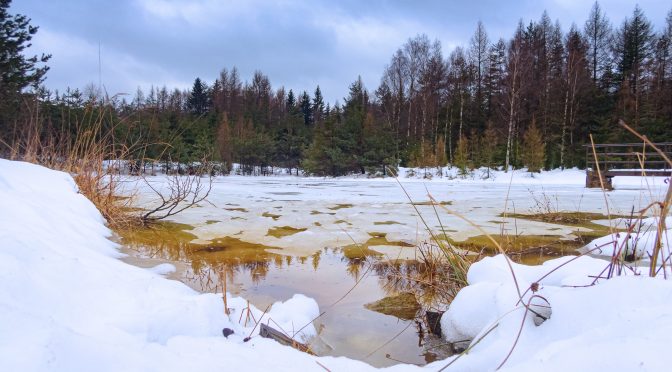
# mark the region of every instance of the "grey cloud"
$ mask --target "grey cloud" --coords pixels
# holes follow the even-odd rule
[[[42,31],[36,36],[35,45],[54,55],[53,66],[46,83],[51,88],[81,87],[82,82],[97,82],[97,44],[101,43],[104,82],[109,92],[134,92],[138,84],[148,89],[148,84],[188,87],[196,76],[212,82],[222,68],[237,66],[245,80],[257,69],[269,75],[274,87],[284,86],[288,89],[313,91],[319,83],[327,101],[342,100],[350,83],[360,74],[369,89],[376,89],[383,68],[396,48],[418,33],[442,40],[446,56],[455,45],[467,45],[478,20],[482,20],[492,40],[510,37],[519,20],[538,19],[545,8],[553,20],[559,19],[565,31],[572,22],[582,25],[593,1],[562,0],[526,1],[386,1],[382,0],[308,1],[279,0],[272,2],[254,0],[250,1],[226,2],[211,0],[129,0],[109,1],[65,0],[61,1],[15,0],[11,10],[29,15]],[[633,11],[634,3],[623,0],[601,1],[613,24],[617,25]],[[661,26],[670,5],[660,0],[646,0],[639,3],[656,26]],[[41,33],[62,38],[61,42],[40,40]]]

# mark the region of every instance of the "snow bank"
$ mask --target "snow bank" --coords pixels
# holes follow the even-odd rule
[[[242,342],[252,331],[253,323],[244,321],[247,316],[247,302],[240,298],[228,298],[231,315],[225,317],[222,295],[197,293],[181,283],[160,276],[174,268],[165,265],[148,270],[138,268],[119,261],[117,247],[106,238],[110,233],[97,209],[82,195],[69,175],[26,163],[0,160],[0,311],[0,371],[155,371],[178,370],[216,371],[227,370],[319,370],[316,358],[254,335],[249,342]],[[262,321],[267,322],[271,319],[288,332],[296,332],[307,323],[298,340],[316,334],[310,320],[319,314],[316,301],[301,295],[296,295],[288,301],[274,304]],[[334,369],[370,369],[367,364],[342,358],[320,358],[320,363]],[[221,333],[224,327],[234,330],[234,334],[225,339]],[[262,311],[251,307],[250,312],[257,320],[262,317]]]
[[[468,274],[469,286],[461,290],[441,320],[442,329],[448,341],[477,340],[490,331],[473,349],[454,364],[457,369],[475,371],[494,369],[504,360],[522,326],[522,332],[517,345],[503,369],[519,371],[558,370],[616,370],[621,371],[640,370],[659,371],[670,370],[665,359],[666,343],[672,330],[672,281],[642,277],[619,277],[590,286],[594,279],[607,265],[606,261],[584,256],[568,263],[573,257],[564,257],[546,262],[538,266],[529,266],[512,263],[510,268],[504,256],[499,255],[473,264]],[[534,283],[539,283],[539,289],[535,294],[544,298],[551,306],[550,318],[536,327],[533,313],[524,318],[524,307],[518,303],[519,296],[511,272],[515,272],[516,280],[525,302],[531,299],[532,309],[548,317],[547,303],[541,298],[532,298],[532,291],[525,291]]]
[[[611,257],[615,254],[625,257],[631,257],[635,260],[648,262],[653,255],[657,230],[657,218],[646,218],[636,225],[630,234],[623,232],[616,233],[595,239],[585,246],[583,249],[599,256]],[[667,227],[666,231],[663,235],[661,249],[658,255],[658,263],[671,255],[669,240],[672,236],[672,217],[668,217],[665,222]]]

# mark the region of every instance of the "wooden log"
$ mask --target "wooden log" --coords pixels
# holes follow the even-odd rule
[[[315,355],[308,346],[293,339],[289,337],[283,333],[277,330],[266,324],[260,324],[259,335],[262,337],[272,339],[281,344],[292,347],[300,351],[305,352],[312,355]]]

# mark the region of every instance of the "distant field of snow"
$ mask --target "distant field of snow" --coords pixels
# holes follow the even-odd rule
[[[120,371],[323,370],[320,364],[334,371],[356,371],[373,369],[364,363],[344,358],[314,357],[257,336],[244,343],[243,338],[252,332],[252,326],[237,322],[247,302],[240,298],[227,298],[233,313],[225,317],[221,295],[199,294],[180,283],[162,277],[173,268],[163,266],[147,271],[118,261],[118,247],[107,239],[110,234],[95,206],[78,193],[71,176],[26,163],[0,161],[0,359],[1,371]],[[672,329],[672,281],[631,276],[602,281],[587,288],[608,262],[586,256],[541,279],[550,270],[571,258],[565,257],[537,266],[513,265],[519,287],[522,291],[539,282],[538,294],[551,305],[551,318],[536,327],[531,317],[523,321],[523,310],[517,303],[519,296],[503,255],[484,259],[471,267],[468,277],[470,285],[461,291],[444,316],[442,327],[450,339],[481,337],[496,323],[497,327],[451,366],[450,370],[471,371],[494,370],[510,350],[522,324],[522,334],[503,370],[522,371],[608,370],[613,371],[669,371],[666,354]],[[279,199],[296,197],[288,193],[303,185],[311,190],[299,199],[307,204],[323,198],[332,204],[347,201],[353,192],[372,192],[374,196],[358,196],[388,212],[390,199],[400,204],[398,189],[384,188],[376,192],[377,182],[360,189],[358,181],[335,181],[317,189],[296,179],[246,180],[236,177],[219,179],[214,203],[224,207],[228,197],[259,199],[270,208],[281,202],[290,209],[299,207]],[[271,318],[286,329],[299,329],[320,311],[314,301],[299,294],[282,304],[275,304],[264,318]],[[458,193],[428,186],[438,200],[463,201],[487,192],[490,187],[464,188]],[[623,190],[612,195],[625,204],[641,200],[641,191]],[[395,371],[420,369],[416,366],[401,364],[388,369]],[[450,361],[439,361],[424,367],[436,371]],[[224,326],[236,332],[225,339],[221,333]],[[567,187],[550,185],[551,192],[560,193]],[[413,195],[422,196],[424,186],[412,188]],[[307,337],[316,332],[310,325],[305,330]],[[602,195],[586,192],[586,200]],[[257,319],[263,314],[257,309],[252,309]]]

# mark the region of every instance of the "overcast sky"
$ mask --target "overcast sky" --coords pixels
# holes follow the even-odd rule
[[[190,88],[196,76],[211,84],[224,67],[237,66],[243,80],[249,80],[256,69],[269,76],[274,89],[283,86],[296,92],[306,90],[311,94],[319,83],[327,102],[342,101],[350,83],[361,75],[368,89],[376,89],[383,70],[393,52],[410,37],[423,33],[442,42],[445,57],[457,45],[467,45],[478,21],[483,22],[491,40],[512,35],[519,20],[538,20],[545,9],[553,21],[558,19],[565,31],[574,23],[582,27],[594,1],[589,0],[455,1],[420,1],[348,0],[342,1],[246,0],[14,0],[11,12],[28,15],[40,29],[33,41],[33,53],[44,52],[53,54],[46,83],[50,89],[82,88],[99,80],[98,50],[100,43],[102,82],[109,94],[126,93],[133,94],[139,85],[145,92],[151,85]],[[638,2],[657,31],[663,27],[665,16],[672,6],[669,0],[643,0]],[[632,12],[637,2],[624,0],[604,0],[599,3],[616,27]]]

